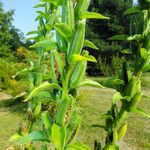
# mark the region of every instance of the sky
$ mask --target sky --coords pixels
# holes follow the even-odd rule
[[[15,27],[19,29],[25,34],[30,31],[35,30],[36,30],[37,26],[37,22],[35,22],[36,14],[35,9],[32,7],[34,6],[40,1],[38,0],[2,0],[0,1],[4,4],[4,8],[6,11],[14,9],[15,11],[14,19],[13,24]],[[138,0],[134,0],[135,3]]]
[[[40,1],[38,0],[1,0],[1,2],[2,2],[4,6],[4,10],[6,11],[11,10],[15,10],[15,15],[12,17],[14,18],[13,25],[17,28],[19,29],[25,34],[30,31],[35,30],[36,30],[37,26],[37,22],[35,22],[36,14],[35,9],[32,7],[34,6]]]

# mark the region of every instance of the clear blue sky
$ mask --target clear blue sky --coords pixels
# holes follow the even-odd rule
[[[35,30],[37,26],[37,23],[35,22],[36,12],[35,14],[35,9],[32,7],[35,5],[40,1],[38,0],[1,0],[2,4],[3,3],[5,11],[15,9],[15,12],[13,24],[15,27],[19,29],[25,34],[30,31],[33,30]]]
[[[30,31],[33,30],[35,30],[37,26],[37,23],[35,22],[36,12],[35,14],[35,9],[32,7],[35,5],[40,1],[38,0],[1,0],[3,3],[4,4],[4,8],[6,11],[9,10],[15,9],[15,12],[13,25],[17,28],[19,29],[25,34]],[[137,0],[134,0],[134,2],[137,2]]]

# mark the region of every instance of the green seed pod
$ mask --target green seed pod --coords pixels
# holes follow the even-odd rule
[[[135,93],[136,93],[138,89],[137,88],[137,80],[135,76],[133,76],[130,81],[127,88],[126,92],[126,96],[128,96],[132,98]]]
[[[138,103],[141,98],[142,94],[139,92],[135,94],[130,101],[129,105],[129,109],[131,109],[137,106]]]
[[[73,40],[71,44],[71,46],[69,52],[69,58],[74,54],[80,54],[84,43],[85,33],[85,20],[81,21],[79,21],[76,27],[76,32],[74,34]]]
[[[71,89],[75,89],[79,83],[79,82],[83,77],[85,74],[87,65],[87,61],[81,61],[76,64],[73,72],[70,79],[70,87]],[[88,53],[87,52],[83,52],[84,54],[82,55],[87,55]]]
[[[43,123],[45,127],[45,128],[47,131],[49,138],[51,137],[51,130],[52,124],[52,120],[48,113],[49,112],[43,112],[41,116],[42,118]]]
[[[72,113],[72,116],[70,120],[68,126],[67,124],[67,129],[66,142],[69,144],[75,137],[78,131],[80,125],[81,119],[78,114],[76,110]]]
[[[74,22],[74,12],[73,1],[71,0],[63,0],[62,2],[63,6],[62,4],[62,11],[63,9],[62,14],[63,12],[62,17],[62,22],[63,22],[69,25],[72,30],[74,30],[74,25],[75,27]]]
[[[118,134],[118,141],[122,139],[126,133],[127,128],[127,124],[122,125],[120,128],[119,128],[117,132]]]
[[[41,102],[39,102],[35,108],[34,111],[34,117],[38,116],[40,114],[41,110]]]
[[[112,143],[115,144],[118,140],[118,134],[116,130],[114,130],[113,133],[113,139]]]
[[[82,12],[86,12],[89,6],[90,2],[90,0],[78,0],[75,8],[75,16],[79,16]]]
[[[69,107],[70,106],[71,106],[72,99],[71,99],[68,97],[67,97],[61,101],[58,107],[58,110],[55,117],[56,122],[59,126],[63,126],[65,123],[65,118],[67,111]]]

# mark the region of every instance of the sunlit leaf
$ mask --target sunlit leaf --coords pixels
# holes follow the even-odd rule
[[[78,17],[81,19],[87,18],[88,19],[94,19],[92,18],[99,19],[111,19],[108,17],[104,16],[101,14],[100,14],[93,12],[84,12]]]
[[[52,135],[51,136],[56,148],[56,149],[60,150],[64,149],[66,137],[66,128],[64,127],[60,127],[56,124],[53,124],[52,129]]]
[[[84,46],[89,47],[93,49],[97,49],[95,50],[99,49],[93,44],[95,43],[92,43],[92,42],[88,40],[84,40]]]
[[[130,8],[123,13],[126,15],[136,13],[141,11],[139,7],[135,6]]]
[[[56,29],[62,36],[68,40],[70,40],[70,38],[73,34],[73,32],[70,27],[70,26],[64,23],[57,23],[56,25],[55,23],[54,29],[55,27],[55,31]]]
[[[47,136],[44,131],[34,131],[29,134],[21,138],[18,138],[20,139],[15,142],[18,144],[27,144],[27,143],[39,141],[44,142],[49,142],[49,140]]]
[[[86,61],[97,62],[95,58],[91,55],[84,56],[79,54],[74,54],[71,58],[72,63],[73,62]]]
[[[127,41],[128,35],[123,34],[121,35],[115,35],[108,39],[110,40],[114,40],[123,41]]]
[[[31,92],[29,95],[24,101],[27,101],[31,99],[39,94],[39,92],[46,90],[59,89],[60,89],[60,86],[57,84],[52,83],[52,84],[48,82],[45,82],[43,83],[37,87],[32,91]]]
[[[80,87],[81,86],[88,86],[93,87],[104,88],[102,85],[97,82],[86,78],[87,79],[83,79],[80,81],[78,86]]]
[[[50,39],[48,40],[49,39],[41,41],[40,41],[36,43],[29,47],[31,48],[44,47],[46,50],[57,49],[57,44],[51,40]]]

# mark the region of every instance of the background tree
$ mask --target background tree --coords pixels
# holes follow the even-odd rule
[[[132,0],[92,0],[90,6],[89,11],[95,11],[99,13],[102,13],[111,18],[111,19],[107,21],[105,20],[100,22],[97,20],[88,20],[88,25],[86,33],[86,37],[94,43],[96,44],[99,50],[97,51],[91,51],[94,56],[98,59],[101,58],[101,62],[100,61],[96,64],[89,63],[88,72],[89,75],[104,75],[106,74],[102,72],[101,66],[100,68],[100,63],[104,63],[104,62],[110,66],[111,66],[111,67],[107,69],[112,69],[112,63],[113,58],[117,56],[120,57],[123,55],[119,52],[124,49],[128,45],[124,42],[113,42],[109,40],[109,38],[115,35],[125,34],[129,34],[129,28],[130,18],[123,15],[123,14],[132,4]]]

